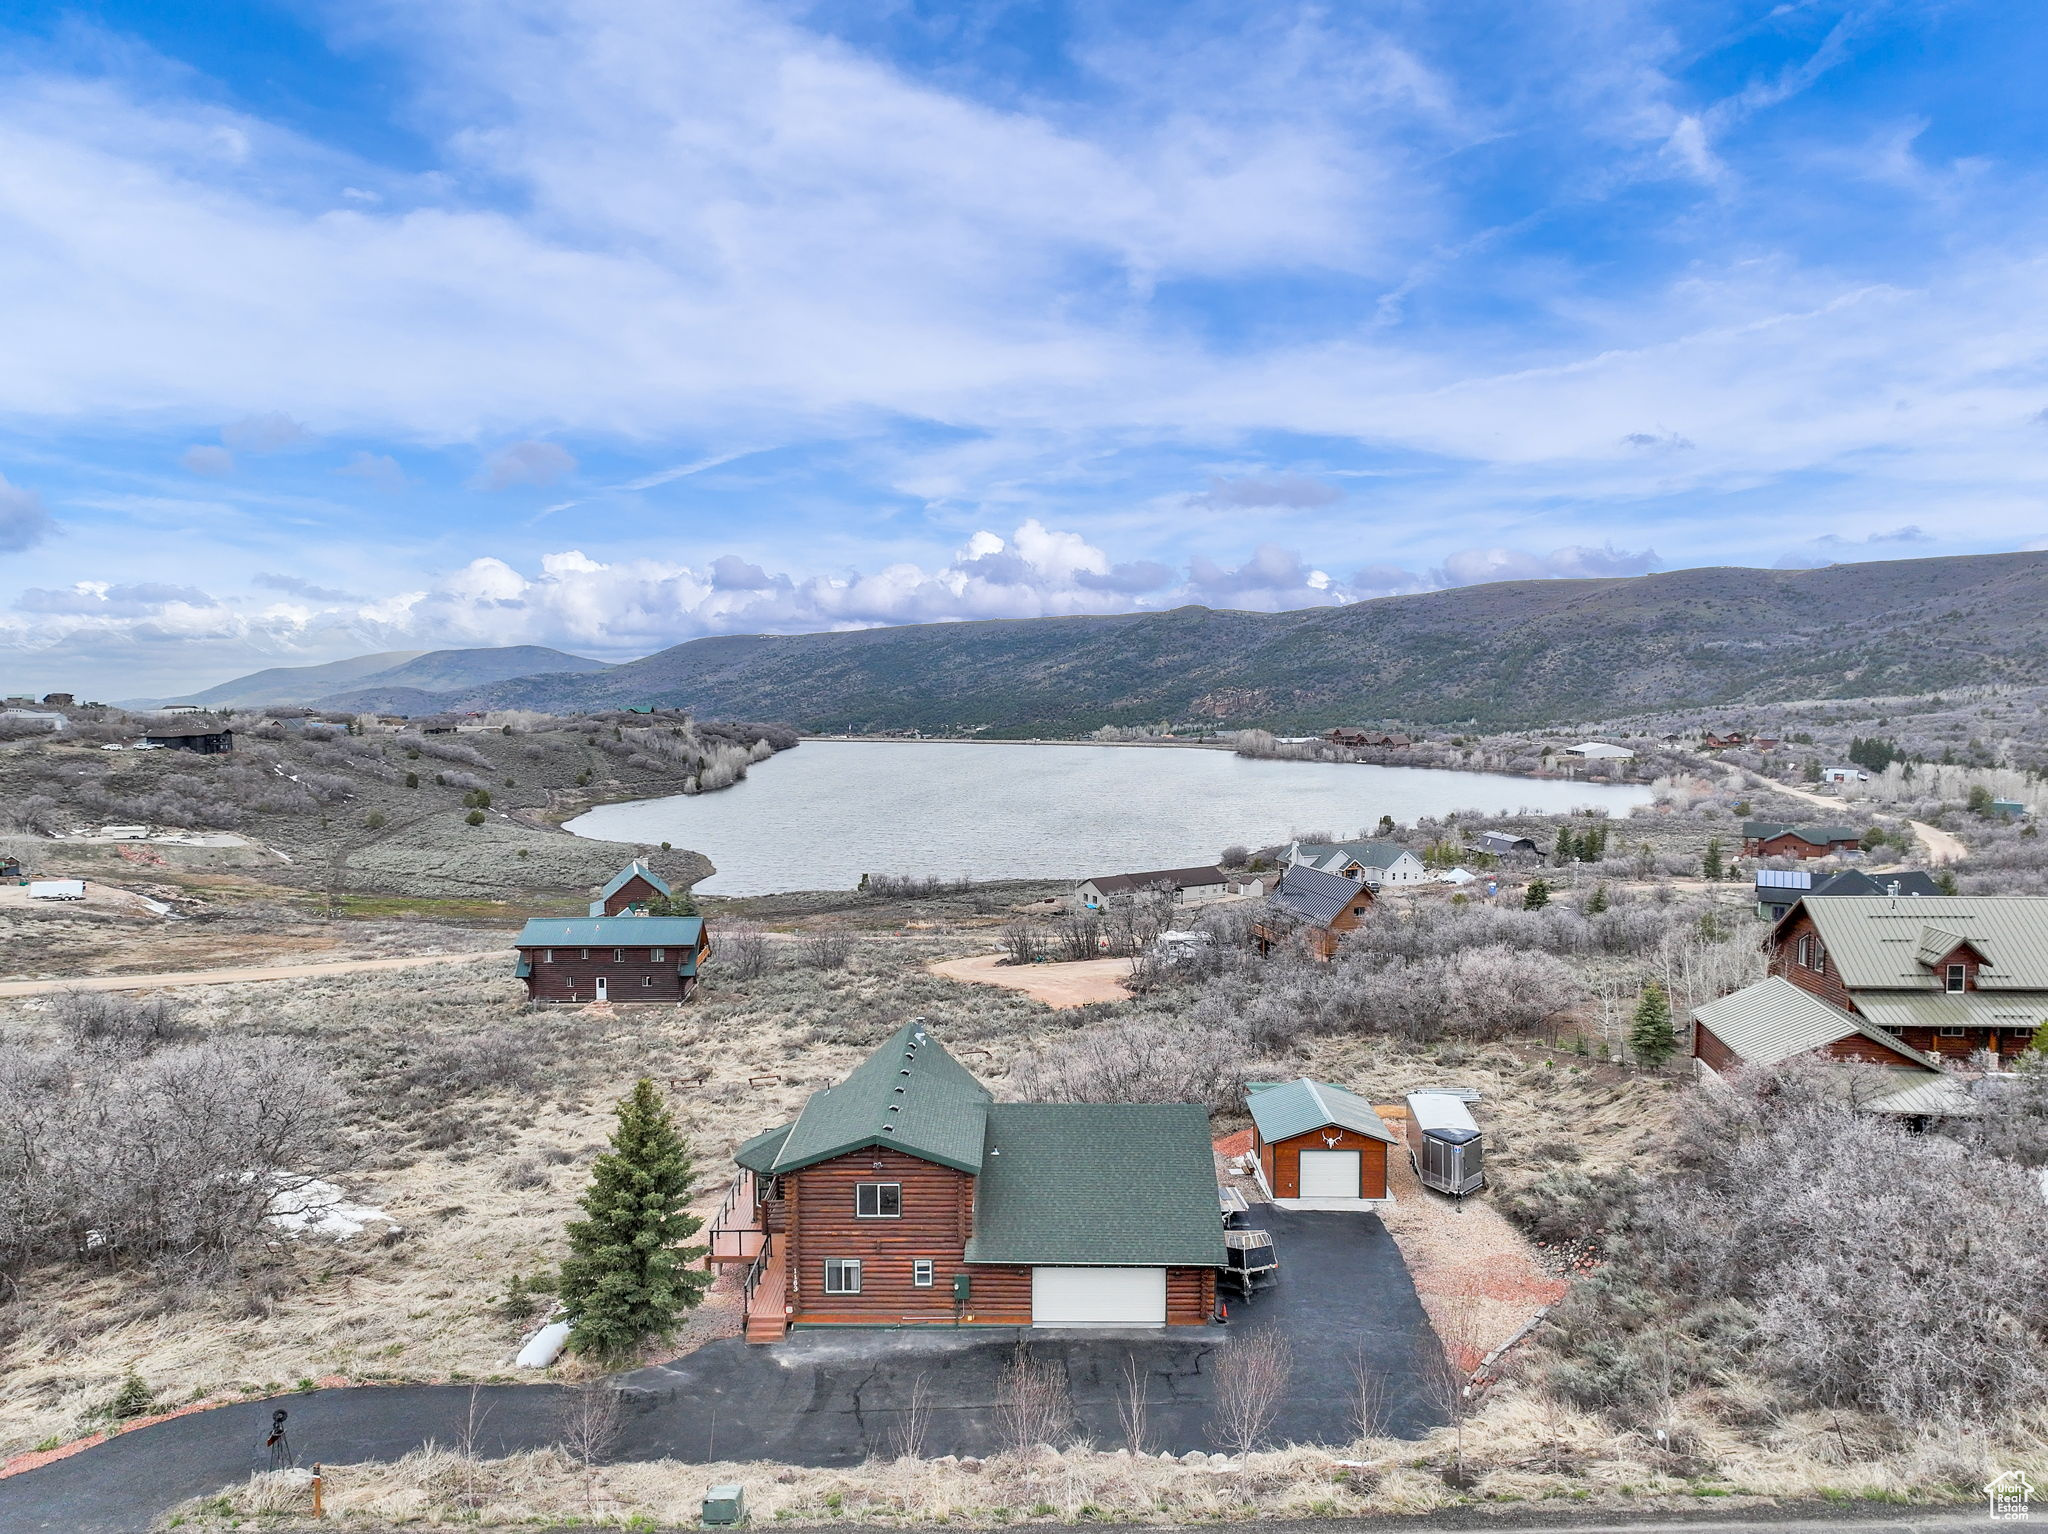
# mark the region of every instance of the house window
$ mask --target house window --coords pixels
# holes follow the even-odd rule
[[[625,962],[625,950],[622,948],[613,948],[612,955],[613,962]]]
[[[666,957],[666,948],[657,947],[650,949],[649,954],[650,961],[658,963],[664,961]]]
[[[1941,1037],[1964,1037],[1966,1032],[1965,1027],[1961,1025],[1945,1025],[1938,1029]]]
[[[642,976],[641,983],[644,988],[652,988],[654,981],[652,976]]]
[[[1964,964],[1951,964],[1946,967],[1945,974],[1946,990],[1951,993],[1960,993],[1966,991],[1967,981],[1967,970]]]
[[[1810,967],[1812,948],[1812,938],[1808,935],[1802,935],[1798,942],[1797,949],[1797,964],[1802,967]]]
[[[553,949],[547,949],[542,951],[541,958],[541,962],[551,964],[555,961],[555,954]]]
[[[901,1184],[892,1183],[861,1183],[856,1185],[856,1215],[860,1218],[901,1218]]]
[[[853,1259],[827,1259],[824,1264],[824,1292],[829,1295],[858,1295],[861,1291],[861,1261]]]
[[[590,956],[590,950],[586,947],[579,949],[579,955],[581,959],[588,960]]]
[[[1813,957],[1812,968],[1817,972],[1825,972],[1826,966],[1826,950],[1823,942],[1816,938],[1813,945]]]
[[[912,1282],[914,1287],[926,1288],[934,1286],[934,1260],[926,1258],[912,1260]]]

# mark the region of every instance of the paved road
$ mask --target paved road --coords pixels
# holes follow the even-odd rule
[[[1234,1309],[1231,1326],[1154,1332],[804,1331],[771,1348],[719,1341],[674,1362],[622,1376],[625,1416],[615,1459],[763,1458],[812,1465],[849,1465],[896,1452],[911,1393],[921,1379],[934,1403],[923,1441],[926,1454],[986,1453],[999,1446],[994,1414],[1000,1376],[1021,1341],[1065,1375],[1077,1436],[1106,1444],[1123,1442],[1117,1407],[1125,1359],[1135,1355],[1145,1368],[1151,1448],[1216,1448],[1211,1423],[1215,1357],[1249,1331],[1280,1327],[1295,1345],[1288,1401],[1273,1430],[1276,1440],[1341,1443],[1355,1437],[1357,1365],[1385,1381],[1386,1423],[1397,1435],[1418,1436],[1439,1420],[1422,1377],[1440,1355],[1390,1236],[1373,1215],[1260,1210],[1259,1223],[1274,1231],[1283,1281]],[[9,1534],[127,1534],[174,1501],[211,1492],[268,1465],[261,1445],[273,1409],[282,1405],[300,1462],[391,1460],[426,1441],[459,1442],[469,1415],[471,1391],[453,1386],[327,1390],[193,1414],[137,1431],[0,1483],[0,1529]],[[486,1386],[478,1392],[478,1452],[497,1455],[559,1442],[556,1386]]]
[[[109,991],[166,989],[193,986],[320,977],[494,958],[510,962],[512,950],[386,957],[326,962],[127,975],[90,976],[43,980],[0,982],[0,997],[34,996],[74,990]]]
[[[1131,994],[1125,983],[1130,978],[1132,961],[1128,957],[1016,966],[1003,963],[1004,955],[980,955],[932,963],[932,972],[956,980],[997,986],[1018,991],[1055,1008],[1070,1008],[1094,1003],[1127,1000]]]

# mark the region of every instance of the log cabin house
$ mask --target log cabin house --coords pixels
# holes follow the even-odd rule
[[[1860,852],[1862,832],[1847,826],[1805,825],[1750,820],[1743,823],[1743,855],[1754,857],[1789,857],[1805,859]]]
[[[998,1103],[920,1022],[899,1029],[843,1081],[811,1095],[796,1120],[751,1138],[735,1150],[738,1172],[708,1235],[710,1263],[745,1263],[745,1335],[750,1342],[777,1342],[793,1327],[1026,1326],[1041,1328],[1152,1328],[1210,1322],[1224,1246],[1207,1112],[1190,1104]]]
[[[1288,1083],[1251,1083],[1247,1103],[1252,1119],[1256,1178],[1269,1198],[1281,1207],[1320,1210],[1369,1210],[1390,1201],[1387,1152],[1396,1139],[1370,1103],[1341,1087],[1302,1078]]]
[[[1337,873],[1327,872],[1304,863],[1288,865],[1270,899],[1269,914],[1253,926],[1253,942],[1264,952],[1302,931],[1316,957],[1327,960],[1334,955],[1343,934],[1358,927],[1377,898],[1369,887]]]
[[[626,916],[589,919],[530,918],[514,941],[519,958],[514,974],[525,982],[529,1001],[568,1003],[684,1002],[693,994],[710,944],[702,917]]]
[[[196,722],[180,721],[172,724],[154,726],[144,731],[138,739],[138,745],[149,748],[182,750],[201,754],[223,754],[233,750],[233,730],[218,721]]]
[[[1811,895],[1774,924],[1769,941],[1769,973],[1878,1028],[1925,1055],[1960,1062],[1985,1049],[2008,1060],[2029,1048],[2035,1031],[2048,1019],[2048,897],[1924,896],[1898,899]]]

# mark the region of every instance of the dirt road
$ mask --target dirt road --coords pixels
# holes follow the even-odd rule
[[[1131,960],[1120,958],[1019,966],[1002,965],[1002,955],[983,955],[934,963],[930,967],[933,972],[955,980],[1014,989],[1057,1009],[1128,999],[1131,994],[1124,983],[1131,973]]]
[[[1967,847],[1959,838],[1948,832],[1923,822],[1908,820],[1907,825],[1911,827],[1930,863],[1940,865],[1961,860],[1967,856]],[[1839,812],[1859,808],[1839,798],[1825,796],[1811,791],[1764,779],[1758,779],[1759,784],[1777,792]]]
[[[492,957],[508,963],[513,954],[508,950],[501,952],[420,955],[361,959],[313,964],[296,964],[133,975],[97,976],[0,982],[0,997],[32,996],[74,990],[109,991],[171,989],[180,987],[320,977],[341,974],[399,969],[422,965],[465,962]]]

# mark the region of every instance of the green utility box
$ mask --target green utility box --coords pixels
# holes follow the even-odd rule
[[[963,1306],[970,1302],[971,1296],[971,1276],[964,1272],[955,1274],[952,1281],[953,1287],[953,1298],[956,1305]]]
[[[744,1494],[742,1485],[730,1483],[714,1485],[709,1488],[702,1504],[702,1523],[707,1526],[729,1526],[744,1522]]]

